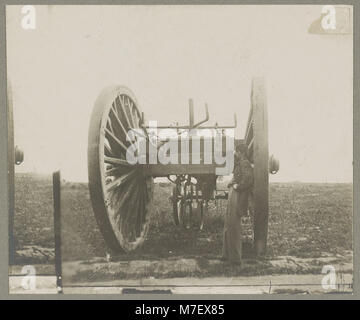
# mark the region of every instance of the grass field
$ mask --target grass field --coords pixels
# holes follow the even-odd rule
[[[270,187],[270,207],[268,249],[267,257],[290,256],[304,258],[314,258],[329,254],[341,256],[352,249],[352,184],[273,183]],[[170,200],[171,184],[160,183],[155,186],[155,208],[148,237],[143,246],[134,252],[116,257],[120,260],[151,260],[169,258],[190,258],[213,259],[221,254],[223,218],[226,203],[222,204],[224,210],[218,210],[212,205],[202,233],[195,229],[185,230],[175,226],[172,220]],[[43,176],[31,174],[16,174],[15,214],[15,226],[14,230],[17,252],[29,247],[36,247],[38,251],[42,248],[52,250],[54,245],[53,234],[52,183],[51,176]],[[106,247],[93,216],[87,185],[83,183],[63,182],[62,195],[62,251],[64,260],[79,260],[105,256]],[[48,255],[45,261],[51,261],[52,257]],[[20,256],[18,263],[22,262]]]
[[[14,218],[16,246],[17,248],[21,248],[25,245],[33,244],[50,248],[54,246],[53,231],[53,204],[52,181],[50,176],[23,174],[16,174],[15,186],[16,190],[15,195],[15,213]]]

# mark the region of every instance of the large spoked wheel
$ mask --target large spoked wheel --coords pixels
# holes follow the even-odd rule
[[[265,85],[263,78],[255,78],[252,83],[251,98],[251,107],[245,137],[245,141],[248,146],[250,158],[254,166],[254,174],[253,199],[254,231],[254,248],[257,255],[264,255],[266,251],[268,229],[269,201],[269,159],[268,136],[268,124]]]
[[[132,142],[126,140],[130,128],[136,129],[145,137],[146,133],[141,124],[142,116],[136,99],[130,90],[121,86],[106,87],[97,98],[91,117],[88,139],[88,163],[89,189],[93,210],[100,230],[108,246],[115,251],[123,250],[128,251],[134,250],[142,244],[148,232],[152,209],[153,187],[153,178],[143,176],[140,166],[129,164],[126,159],[126,151]]]

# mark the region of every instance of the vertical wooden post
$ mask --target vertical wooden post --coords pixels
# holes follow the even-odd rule
[[[194,125],[194,111],[193,100],[191,99],[189,99],[189,129],[190,127],[189,133],[189,137],[188,135],[189,141],[189,162],[191,165],[192,161],[192,151],[193,145],[191,137],[193,133],[192,131],[191,131]]]
[[[194,111],[193,100],[191,99],[189,99],[189,124],[190,128],[192,128],[194,124]]]
[[[264,79],[260,78],[254,78],[252,85],[251,101],[253,110],[253,114],[254,146],[253,144],[254,160],[254,248],[257,255],[264,255],[266,252],[268,228],[268,219],[269,209],[268,205],[269,191],[269,175],[268,160],[269,156],[268,145],[268,127],[267,110]]]
[[[53,194],[54,216],[54,231],[55,253],[55,262],[56,284],[58,293],[62,293],[62,275],[61,252],[61,188],[60,171],[53,172]]]

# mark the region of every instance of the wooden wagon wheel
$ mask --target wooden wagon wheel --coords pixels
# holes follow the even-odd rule
[[[245,137],[245,141],[248,146],[250,158],[254,166],[253,208],[254,214],[254,248],[257,255],[264,255],[266,251],[268,228],[268,222],[269,208],[268,204],[269,198],[269,160],[268,137],[268,124],[266,98],[264,80],[261,78],[256,78],[252,80],[251,101],[251,107]]]
[[[113,250],[118,251],[122,249],[126,251],[134,250],[143,243],[148,231],[152,209],[153,187],[153,178],[143,176],[141,168],[137,165],[131,165],[126,160],[126,151],[130,144],[126,137],[130,127],[138,129],[146,135],[145,130],[141,127],[142,118],[136,98],[130,90],[121,86],[112,86],[104,89],[96,100],[91,117],[88,139],[88,163],[89,189],[93,210],[100,230],[108,246]]]

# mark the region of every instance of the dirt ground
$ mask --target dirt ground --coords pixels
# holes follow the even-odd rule
[[[321,273],[321,258],[331,257],[332,263],[349,266],[352,260],[352,184],[316,184],[294,183],[271,183],[270,188],[270,207],[268,249],[266,258],[262,261],[254,261],[247,250],[249,246],[245,246],[246,263],[241,269],[216,262],[221,252],[223,220],[225,203],[218,203],[217,207],[211,206],[204,228],[201,232],[195,228],[185,230],[175,226],[172,220],[170,197],[171,185],[166,183],[158,183],[155,189],[156,210],[153,215],[148,237],[143,246],[134,252],[113,257],[113,262],[130,261],[180,261],[188,259],[195,262],[199,267],[196,272],[176,272],[170,276],[236,276],[240,275],[251,276],[271,274],[292,274]],[[53,222],[51,177],[28,174],[16,174],[15,219],[15,233],[17,253],[17,263],[51,263],[53,259]],[[104,259],[107,249],[95,221],[92,211],[87,184],[81,183],[63,182],[62,195],[62,253],[64,261],[92,261],[96,259]],[[271,261],[281,260],[281,256],[287,259],[307,259],[307,267],[289,268],[289,264],[275,264]]]

